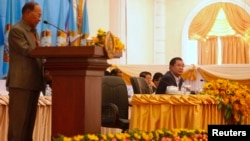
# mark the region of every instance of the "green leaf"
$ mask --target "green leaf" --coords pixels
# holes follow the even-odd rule
[[[222,109],[223,104],[220,102],[218,105],[218,109]]]
[[[228,113],[228,109],[224,109],[224,115],[225,119]]]
[[[232,109],[232,105],[233,104],[229,103],[227,104],[227,108],[231,110]]]
[[[241,124],[243,119],[242,120],[242,115],[239,115],[240,119],[240,121],[238,122],[239,126]]]
[[[216,97],[216,101],[220,101],[220,97]]]
[[[224,98],[220,97],[220,102],[224,100],[222,99]]]
[[[226,121],[228,121],[232,116],[232,110],[228,109],[227,108],[228,113],[227,111],[226,117]]]

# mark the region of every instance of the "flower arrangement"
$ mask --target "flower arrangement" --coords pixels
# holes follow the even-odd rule
[[[104,47],[105,45],[105,40],[107,32],[102,29],[98,29],[96,37],[92,37],[93,43],[98,46]],[[111,33],[113,37],[114,43],[115,52],[122,52],[124,49],[124,45],[123,43],[118,37]]]
[[[173,130],[165,129],[161,129],[149,132],[146,132],[135,129],[136,130],[129,130],[128,132],[124,133],[118,133],[114,134],[110,133],[106,134],[93,134],[79,135],[72,137],[66,137],[62,135],[58,137],[53,139],[53,141],[149,141],[153,140],[158,141],[194,141],[192,140],[206,141],[208,140],[208,136],[206,131],[204,130],[198,130],[178,129],[171,129]]]
[[[106,33],[103,29],[99,29],[97,32],[97,36],[96,37],[92,37],[93,41],[93,42],[95,45],[104,47],[105,45],[105,41]]]
[[[231,124],[241,124],[244,117],[248,116],[250,112],[250,91],[247,86],[239,84],[238,82],[221,79],[220,79],[208,82],[204,85],[202,93],[206,94],[213,95],[215,96],[217,101],[218,101],[218,108],[223,110],[224,114],[224,117],[225,121]]]

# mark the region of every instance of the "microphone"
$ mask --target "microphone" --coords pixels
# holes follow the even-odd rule
[[[64,32],[65,33],[66,33],[68,41],[68,45],[71,46],[70,38],[67,32],[66,32],[55,25],[51,23],[47,22],[49,21],[44,20],[43,23],[46,24],[50,25],[54,27],[60,31]]]
[[[207,82],[203,79],[200,79],[201,82]]]

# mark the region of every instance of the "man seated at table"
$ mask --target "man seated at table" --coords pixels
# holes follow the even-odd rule
[[[161,78],[163,77],[163,73],[159,72],[155,72],[157,73],[154,73],[153,78],[152,80],[155,86],[154,88],[153,86],[153,89],[154,93],[155,93],[158,86]]]
[[[167,71],[161,79],[158,86],[156,90],[156,94],[162,94],[166,93],[166,88],[169,86],[174,86],[178,87],[179,92],[180,91],[184,80],[183,79],[181,76],[184,70],[184,63],[182,59],[183,58],[177,57],[174,58],[173,57],[169,63],[169,71]]]
[[[139,75],[139,77],[140,77],[144,78],[148,85],[150,93],[154,93],[154,89],[156,89],[156,87],[152,80],[152,74],[150,72],[146,71],[142,71]]]
[[[113,76],[117,76],[122,77],[122,71],[120,69],[116,68],[115,68],[111,70],[110,75]]]

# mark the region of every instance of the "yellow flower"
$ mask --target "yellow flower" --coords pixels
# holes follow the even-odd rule
[[[135,133],[134,136],[137,140],[140,140],[141,138],[141,136],[137,133]]]
[[[65,137],[64,136],[63,141],[72,141],[71,138],[67,137]]]
[[[144,131],[142,134],[142,138],[145,140],[149,140],[149,138],[148,133],[147,135]]]
[[[240,120],[238,113],[234,113],[234,120],[237,122],[241,121]]]
[[[249,104],[250,106],[250,95],[247,95],[245,99],[245,100],[248,106]]]
[[[95,141],[99,140],[97,136],[94,134],[88,134],[87,136],[89,140]]]
[[[226,91],[219,91],[219,94],[222,96],[226,95]]]
[[[124,133],[120,133],[112,134],[113,133],[105,134],[94,134],[78,135],[70,138],[70,137],[59,136],[59,138],[54,139],[56,140],[69,141],[76,141],[80,139],[81,141],[85,140],[92,141],[99,141],[97,140],[104,141],[137,141],[141,140],[146,141],[153,141],[151,140],[157,141],[162,140],[183,141],[207,141],[208,139],[207,133],[205,130],[201,129],[197,130],[198,129],[193,130],[185,129],[180,128],[182,129],[159,129],[155,131],[148,132],[137,130],[130,130]],[[237,121],[237,115],[234,115]]]
[[[102,28],[98,29],[98,35],[101,36],[105,35],[106,32],[102,29],[100,29]]]
[[[237,99],[236,96],[231,96],[230,99],[230,103],[234,103]]]
[[[216,95],[220,94],[220,91],[216,89],[216,91],[215,89],[213,93]]]
[[[107,136],[105,135],[101,135],[101,136],[103,140],[107,140]]]
[[[213,95],[215,96],[217,101],[218,101],[218,108],[225,110],[224,117],[227,120],[233,120],[234,123],[240,124],[241,121],[244,116],[248,116],[250,112],[250,92],[247,86],[239,84],[238,82],[231,81],[227,80],[219,79],[217,80],[213,80],[209,82],[206,83],[203,88],[203,92],[202,93],[206,94]],[[230,113],[232,114],[227,114]]]
[[[98,29],[96,37],[92,37],[92,40],[95,45],[103,47],[105,46],[106,31],[104,31],[104,30],[100,28],[101,29]],[[112,37],[113,35],[114,42],[114,46],[115,52],[122,52],[124,49],[124,45],[120,39],[118,37],[111,33]]]
[[[92,37],[93,42],[96,43],[100,40],[96,37]]]
[[[237,111],[239,110],[239,104],[235,103],[233,105],[233,109]]]
[[[126,133],[124,133],[124,137],[127,138],[131,137],[130,136],[130,134]]]
[[[110,133],[108,134],[108,138],[114,138],[114,134]]]
[[[240,103],[241,105],[245,105],[246,103],[245,98],[240,98]]]
[[[117,52],[121,52],[124,48],[124,44],[122,43],[118,37],[114,36],[114,45],[115,49]]]
[[[229,89],[225,91],[225,94],[229,94],[228,95],[232,93],[230,89]]]
[[[83,135],[76,135],[78,136],[74,136],[74,141],[81,141],[83,139]]]
[[[183,136],[181,139],[181,141],[192,141],[192,139],[186,136]]]
[[[228,104],[229,100],[228,98],[224,98],[223,100],[223,104],[226,105]]]
[[[124,139],[124,135],[122,133],[118,133],[114,136],[119,140],[120,140]]]

